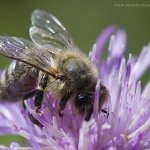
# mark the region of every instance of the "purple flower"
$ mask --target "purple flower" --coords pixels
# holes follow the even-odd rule
[[[11,103],[0,104],[0,121],[2,122],[0,125],[0,134],[2,135],[7,133],[12,134],[17,134],[26,138],[25,147],[22,147],[15,142],[11,143],[10,148],[1,145],[0,149],[33,149],[38,150],[42,149],[47,150],[55,149],[64,150],[64,149],[71,150],[99,150],[108,149],[112,150],[121,149],[127,150],[134,149],[146,149],[150,148],[150,82],[147,83],[143,90],[141,87],[141,83],[140,78],[148,68],[150,65],[150,45],[146,46],[142,49],[141,54],[137,57],[130,54],[127,60],[125,59],[124,54],[126,47],[126,33],[122,30],[117,30],[115,26],[110,26],[104,30],[94,45],[89,57],[92,63],[96,66],[100,73],[95,92],[95,98],[94,111],[90,120],[87,122],[75,113],[74,110],[69,103],[65,109],[63,117],[59,117],[57,110],[57,101],[51,95],[45,94],[44,101],[42,107],[42,115],[35,114],[34,107],[33,98],[32,98],[26,102],[27,111],[24,111],[20,103],[10,104]],[[100,81],[108,88],[109,94],[109,99],[103,104],[102,108],[107,110],[109,113],[108,117],[97,109],[99,96]],[[104,46],[109,38],[108,57],[102,60],[101,56]],[[31,122],[28,116],[29,111],[42,125],[38,126]]]

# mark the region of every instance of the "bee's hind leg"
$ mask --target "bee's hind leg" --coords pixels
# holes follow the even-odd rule
[[[23,106],[25,110],[26,108],[25,101],[30,98],[34,96],[36,91],[36,90],[33,91],[25,95],[23,101]],[[33,115],[28,112],[28,116],[33,123],[38,125],[39,127],[41,125],[39,121],[33,117]]]
[[[26,100],[34,96],[35,96],[34,104],[35,106],[35,111],[36,113],[40,113],[39,109],[41,108],[43,98],[44,90],[47,84],[48,77],[45,73],[42,77],[37,89],[31,92],[24,96],[23,102],[23,106],[25,110],[26,109],[25,102]],[[30,119],[34,124],[41,125],[38,120],[35,119],[32,114],[29,113],[28,115]]]
[[[24,96],[24,101],[31,97],[35,96],[34,103],[35,107],[35,111],[36,113],[40,113],[39,109],[40,109],[42,104],[44,92],[44,88],[45,89],[47,84],[48,78],[47,74],[44,74],[41,79],[39,84],[36,90],[33,91]],[[25,105],[23,102],[24,107],[25,109]]]
[[[35,98],[34,102],[35,108],[36,113],[40,113],[39,109],[41,108],[43,99],[44,91],[44,90],[46,87],[48,79],[48,75],[46,74],[44,74],[41,79],[37,89],[36,88],[35,94]]]
[[[32,91],[24,96],[23,101],[23,105],[24,109],[26,109],[25,102],[26,100],[34,96],[36,91],[35,89],[34,91]]]

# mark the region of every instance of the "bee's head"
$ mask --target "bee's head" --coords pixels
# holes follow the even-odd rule
[[[75,97],[75,106],[77,110],[81,115],[85,115],[85,120],[87,120],[87,122],[90,118],[93,111],[94,104],[94,100],[95,98],[94,92],[84,92],[80,94]],[[100,110],[104,102],[107,98],[108,96],[108,92],[106,88],[106,87],[101,84],[100,89],[99,107]]]
[[[87,120],[87,122],[90,118],[93,111],[94,97],[94,92],[85,92],[83,93],[82,93],[76,96],[75,99],[75,106],[77,110],[81,115],[85,115],[85,120]]]

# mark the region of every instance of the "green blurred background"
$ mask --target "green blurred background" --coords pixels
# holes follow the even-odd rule
[[[0,2],[0,35],[4,35],[17,36],[29,39],[28,30],[30,26],[30,18],[31,14],[34,9],[41,9],[53,13],[65,26],[69,31],[73,38],[81,49],[87,53],[91,48],[94,42],[99,34],[103,29],[109,25],[115,24],[122,28],[126,30],[128,38],[128,46],[127,44],[128,53],[130,52],[138,55],[142,47],[150,42],[150,2],[142,0],[92,0],[58,0],[13,0],[6,0]],[[0,137],[0,144],[8,145],[12,141],[19,141],[23,140],[19,137],[11,136],[6,136],[4,137]],[[8,60],[4,57],[0,57],[0,67],[3,68],[8,64]],[[142,79],[142,82],[145,83],[149,80],[150,72],[148,70]]]

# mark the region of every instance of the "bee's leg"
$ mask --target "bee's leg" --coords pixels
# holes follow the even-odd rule
[[[33,96],[35,96],[35,98],[34,103],[36,108],[36,112],[38,112],[41,107],[43,98],[44,89],[46,88],[48,77],[45,73],[42,77],[37,89],[31,92],[24,96],[24,100],[22,101],[25,101],[27,99]],[[23,103],[24,109],[25,107],[25,106],[24,102]]]
[[[36,90],[33,91],[24,96],[23,102],[23,106],[25,110],[26,109],[25,100],[29,99],[29,98],[34,96],[36,91]],[[28,113],[28,115],[30,119],[33,123],[38,125],[39,127],[41,125],[39,121],[34,118],[32,114]]]
[[[48,75],[46,74],[45,73],[42,77],[37,89],[36,88],[35,94],[35,98],[34,103],[36,108],[35,109],[36,113],[39,113],[39,109],[41,108],[43,98],[44,92],[44,90],[46,87],[48,79]]]
[[[35,108],[36,113],[39,113],[39,109],[41,108],[43,97],[44,90],[46,86],[48,78],[49,77],[45,74],[44,74],[41,79],[41,80],[37,89],[31,92],[24,96],[23,102],[23,106],[25,110],[26,109],[25,102],[25,100],[29,99],[31,97],[35,96],[35,101],[34,101],[36,109]],[[42,126],[39,121],[38,121],[34,118],[32,114],[29,113],[28,115],[31,121],[35,124],[40,125]]]
[[[23,106],[25,110],[26,108],[25,104],[25,100],[26,100],[34,96],[36,91],[36,90],[33,91],[25,95],[23,99]]]
[[[63,116],[62,109],[63,111],[70,97],[70,95],[65,96],[67,95],[63,96],[59,104],[59,111],[58,109],[59,113],[59,116],[63,117],[61,116]]]

